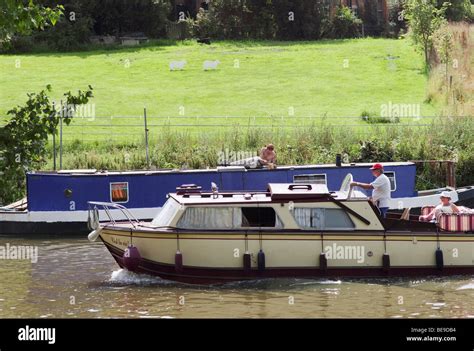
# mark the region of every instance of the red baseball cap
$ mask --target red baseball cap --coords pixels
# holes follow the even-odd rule
[[[382,164],[378,163],[374,164],[370,169],[371,170],[383,170],[383,168]]]

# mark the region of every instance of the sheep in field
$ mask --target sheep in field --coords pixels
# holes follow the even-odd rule
[[[181,70],[183,70],[186,64],[186,60],[182,60],[178,61],[171,61],[169,65],[170,71]]]
[[[220,64],[220,61],[218,60],[211,61],[209,60],[205,60],[203,64],[203,70],[216,70],[218,65]]]

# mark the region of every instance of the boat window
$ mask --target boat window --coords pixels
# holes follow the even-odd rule
[[[327,179],[326,174],[302,174],[298,175],[294,175],[293,178],[293,182],[296,183],[301,183],[320,184],[327,185]]]
[[[124,203],[128,202],[129,198],[129,191],[128,182],[114,182],[110,183],[110,194],[111,202],[120,203]]]
[[[384,173],[388,178],[390,181],[391,192],[396,190],[396,179],[395,172],[391,171],[387,172],[384,172]]]
[[[244,207],[240,210],[242,210],[242,218],[241,227],[277,227],[277,216],[274,209],[270,207]]]
[[[304,229],[329,230],[343,230],[354,229],[354,225],[348,214],[342,209],[316,208],[295,208],[292,212],[297,224]]]
[[[188,229],[239,229],[243,227],[273,227],[282,228],[283,226],[273,208],[268,207],[188,207],[178,222],[177,227]]]
[[[183,215],[178,222],[177,227],[189,229],[234,229],[241,221],[241,213],[240,208],[224,207],[190,207],[185,210]]]
[[[156,217],[152,220],[152,225],[157,226],[169,226],[176,214],[179,209],[179,205],[180,206],[178,202],[171,198],[167,200],[167,201],[162,208]]]

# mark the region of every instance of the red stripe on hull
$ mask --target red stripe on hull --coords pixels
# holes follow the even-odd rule
[[[139,268],[134,272],[138,273],[158,276],[164,279],[191,284],[220,284],[228,282],[250,280],[268,278],[319,278],[323,277],[342,278],[376,278],[399,277],[441,276],[458,275],[470,275],[474,274],[474,266],[447,266],[440,270],[436,266],[430,267],[395,267],[385,271],[382,267],[378,268],[369,268],[365,267],[361,268],[333,268],[329,267],[325,270],[322,270],[317,267],[285,268],[267,268],[261,272],[255,268],[248,272],[243,269],[223,268],[203,268],[184,266],[182,272],[176,272],[174,265],[159,263],[153,261],[142,259]],[[122,261],[123,251],[104,243],[120,267],[125,268]]]

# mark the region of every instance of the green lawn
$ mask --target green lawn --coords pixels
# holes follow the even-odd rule
[[[150,124],[186,125],[195,123],[204,124],[268,124],[270,120],[258,118],[254,121],[250,116],[273,117],[273,122],[288,125],[299,125],[305,121],[302,117],[357,117],[364,111],[380,114],[382,104],[420,104],[422,116],[436,115],[436,107],[425,103],[426,76],[421,73],[422,58],[407,40],[379,39],[363,39],[308,42],[220,42],[204,47],[190,41],[167,46],[160,44],[137,48],[83,52],[16,55],[0,55],[0,116],[13,106],[26,101],[26,93],[38,91],[48,84],[52,85],[54,98],[60,98],[60,94],[68,90],[85,89],[89,84],[94,87],[96,120],[77,120],[75,125],[86,124],[88,130],[97,132],[109,130],[105,125],[128,125],[127,132],[140,131],[141,120],[116,118],[120,116],[141,116],[146,105],[149,116],[174,116],[170,119],[150,119]],[[185,71],[169,72],[169,61],[187,59]],[[221,62],[217,71],[202,71],[203,60],[216,60]],[[353,124],[362,123],[359,119],[331,119],[334,123]],[[197,116],[229,116],[246,118],[212,119],[196,119]],[[85,130],[77,127],[73,133]]]

